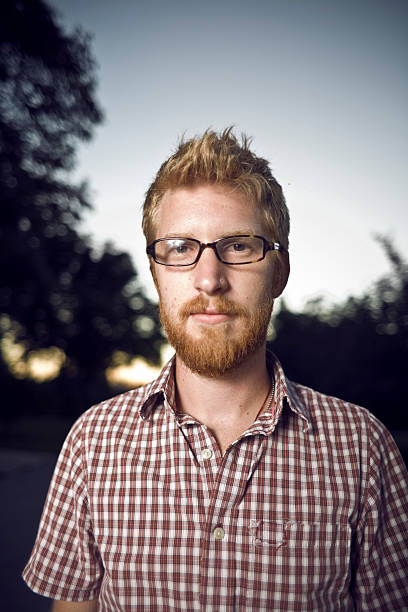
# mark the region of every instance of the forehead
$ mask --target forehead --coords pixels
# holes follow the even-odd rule
[[[238,190],[228,186],[216,185],[202,185],[193,187],[170,190],[165,193],[160,204],[156,220],[156,238],[174,235],[194,237],[204,240],[213,240],[224,235],[235,233],[256,233],[264,235],[266,230],[261,212]]]

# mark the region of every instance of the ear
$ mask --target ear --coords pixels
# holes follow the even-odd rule
[[[290,271],[289,253],[285,252],[280,252],[274,264],[273,279],[273,298],[276,298],[281,295],[287,283]]]

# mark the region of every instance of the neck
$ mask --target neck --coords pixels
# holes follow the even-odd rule
[[[178,409],[192,416],[215,432],[218,428],[244,425],[248,426],[256,417],[269,391],[271,382],[266,366],[266,352],[264,344],[240,366],[218,378],[211,378],[192,372],[176,355],[176,398]]]

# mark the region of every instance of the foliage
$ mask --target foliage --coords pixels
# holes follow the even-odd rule
[[[94,386],[117,352],[123,361],[138,353],[157,363],[162,339],[155,309],[138,285],[135,270],[129,256],[106,245],[96,254],[89,237],[80,234],[79,225],[85,211],[91,209],[86,184],[75,185],[68,178],[75,161],[75,151],[79,142],[91,138],[94,127],[102,121],[102,113],[95,99],[95,65],[90,51],[89,38],[81,29],[67,35],[58,24],[51,9],[41,0],[3,0],[0,10],[0,283],[0,335],[12,335],[25,349],[27,355],[33,350],[54,346],[64,350],[66,357],[62,380],[76,379]],[[10,374],[2,361],[0,375],[3,380]]]
[[[288,310],[284,303],[275,321],[276,337],[270,347],[281,359],[289,377],[319,390],[367,407],[392,429],[408,429],[408,420],[405,408],[405,394],[408,359],[408,266],[387,237],[376,236],[386,253],[392,267],[392,272],[384,278],[379,279],[362,297],[350,297],[345,303],[328,308],[319,300],[308,303],[302,313],[294,313]]]

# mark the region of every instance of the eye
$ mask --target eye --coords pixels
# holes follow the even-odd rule
[[[225,239],[222,244],[222,248],[225,253],[235,254],[244,253],[249,253],[253,250],[253,246],[252,241],[250,237],[233,237],[230,239]]]
[[[199,247],[199,244],[190,239],[178,238],[170,238],[159,241],[156,245],[156,256],[160,263],[164,263],[168,265],[188,265],[194,261]]]
[[[240,242],[236,242],[231,245],[230,246],[229,248],[237,252],[241,252],[244,251],[249,248],[248,244],[245,243],[241,241]]]
[[[249,235],[237,235],[222,239],[218,244],[218,252],[222,261],[225,263],[237,264],[252,263],[263,259],[264,253],[263,239],[257,236]]]
[[[189,253],[195,250],[195,244],[188,241],[184,241],[179,240],[175,241],[168,241],[168,252],[173,254],[184,255]]]
[[[158,239],[154,244],[154,252],[153,256],[156,262],[166,265],[175,266],[185,266],[193,264],[195,261],[200,247],[200,243],[194,239],[186,238],[176,238],[170,238]]]

